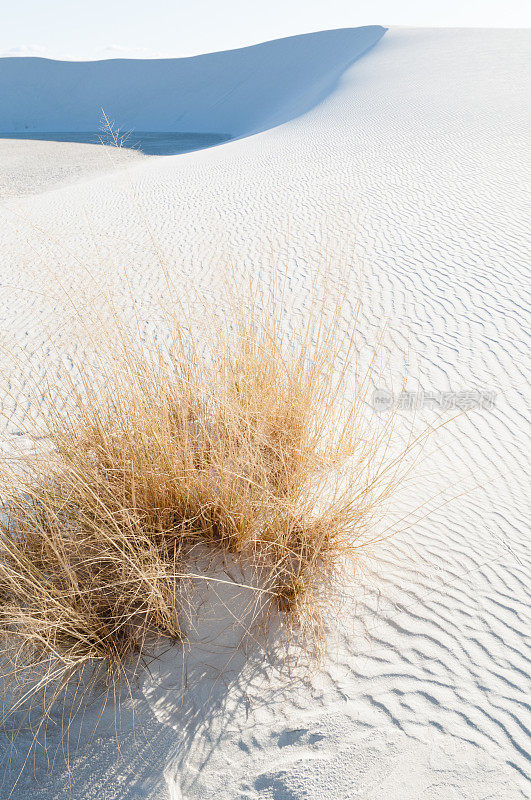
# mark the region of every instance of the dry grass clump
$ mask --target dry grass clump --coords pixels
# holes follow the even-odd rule
[[[3,477],[0,528],[0,632],[4,654],[3,671],[25,687],[29,678],[41,689],[52,683],[60,688],[85,669],[101,666],[115,679],[134,654],[142,656],[148,644],[161,637],[178,643],[186,638],[186,622],[194,606],[195,588],[209,577],[193,571],[199,557],[228,554],[242,562],[267,609],[256,623],[264,626],[273,615],[315,634],[322,606],[346,558],[356,563],[373,530],[374,520],[410,465],[409,455],[422,444],[423,436],[391,452],[392,415],[377,423],[366,407],[371,372],[358,373],[354,334],[340,328],[341,303],[327,311],[324,301],[305,324],[285,335],[279,304],[261,311],[255,299],[240,313],[232,306],[221,321],[206,317],[201,339],[173,318],[165,344],[143,341],[115,318],[96,348],[93,359],[75,365],[81,379],[74,381],[67,370],[50,393],[45,434],[52,448],[34,452]]]

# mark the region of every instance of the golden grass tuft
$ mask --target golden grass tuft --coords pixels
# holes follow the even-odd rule
[[[374,531],[375,520],[408,470],[427,433],[393,448],[392,414],[383,423],[367,406],[372,366],[360,374],[354,332],[341,332],[342,303],[317,302],[309,319],[285,333],[280,302],[262,304],[253,296],[244,303],[232,303],[221,319],[205,312],[201,334],[173,316],[165,341],[147,341],[114,316],[94,351],[94,358],[76,363],[77,381],[66,368],[49,392],[44,435],[51,448],[35,450],[2,475],[0,533],[0,634],[4,650],[2,673],[20,686],[22,698],[53,685],[56,693],[87,668],[116,679],[132,660],[161,638],[183,643],[197,584],[210,578],[193,568],[206,553],[218,558],[226,554],[244,565],[252,585],[264,601],[255,626],[264,629],[273,618],[314,638],[336,579],[341,576],[345,560],[357,564]]]

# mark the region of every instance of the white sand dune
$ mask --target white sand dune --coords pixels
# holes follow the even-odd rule
[[[119,762],[112,709],[106,710],[95,736],[72,743],[69,772],[58,758],[51,775],[43,750],[19,781],[13,798],[93,800],[259,800],[444,800],[503,800],[528,796],[530,711],[528,433],[526,392],[529,363],[525,187],[528,183],[526,84],[530,35],[525,31],[391,29],[360,59],[356,32],[315,34],[307,51],[298,40],[284,40],[302,60],[297,75],[315,68],[311,86],[287,86],[285,108],[277,97],[263,116],[260,94],[268,70],[257,64],[255,111],[241,111],[241,134],[276,125],[256,135],[189,155],[149,159],[122,170],[2,204],[0,208],[0,305],[6,345],[22,344],[36,374],[51,369],[58,355],[46,343],[51,331],[65,355],[74,347],[50,275],[59,275],[64,285],[93,299],[96,286],[108,284],[130,307],[129,290],[135,295],[135,310],[147,334],[166,284],[159,257],[179,287],[198,286],[215,295],[220,263],[231,252],[242,280],[265,261],[265,274],[276,257],[288,274],[288,303],[305,310],[324,246],[339,258],[356,234],[364,308],[360,334],[367,338],[383,318],[389,318],[387,348],[392,362],[409,351],[412,375],[427,392],[485,390],[497,393],[494,406],[471,411],[443,431],[415,484],[400,499],[400,514],[442,490],[458,496],[379,548],[374,577],[354,586],[341,619],[337,619],[325,665],[302,684],[289,681],[279,665],[221,648],[216,635],[228,625],[214,596],[202,611],[202,635],[213,637],[186,654],[171,649],[150,667],[123,708]],[[238,85],[226,86],[216,102],[198,112],[189,94],[188,131],[213,118],[220,127],[239,114]],[[15,775],[31,739],[22,732],[11,754]],[[3,408],[23,399],[23,387],[13,386]],[[14,408],[7,432],[20,433]],[[320,53],[324,79],[309,54]],[[114,108],[107,108],[120,124],[131,125]],[[280,72],[272,72],[271,82],[280,94]],[[131,285],[125,287],[123,266],[127,265]],[[130,707],[136,708],[136,728],[131,726]],[[51,751],[60,738],[50,731]]]
[[[283,123],[305,112],[329,93],[344,70],[381,38],[386,30],[378,25],[353,29],[342,29],[286,38],[241,49],[179,59],[131,60],[125,59],[85,62],[64,62],[38,58],[0,58],[0,131],[93,131],[98,129],[102,107],[116,119],[122,128],[151,131],[185,131],[225,133],[235,138],[255,133]]]

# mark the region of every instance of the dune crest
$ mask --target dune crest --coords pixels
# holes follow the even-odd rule
[[[240,49],[178,59],[120,59],[84,62],[67,62],[38,58],[0,58],[0,132],[32,132],[93,131],[99,129],[102,106],[120,127],[145,131],[223,133],[239,138],[277,126],[299,116],[312,108],[330,92],[343,72],[359,57],[380,40],[386,30],[381,25],[332,30],[280,39]]]

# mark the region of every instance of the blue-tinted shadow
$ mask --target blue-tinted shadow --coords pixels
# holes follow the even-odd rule
[[[211,147],[228,141],[232,138],[230,134],[214,133],[180,132],[156,132],[134,131],[120,138],[121,146],[131,149],[136,149],[147,155],[173,155],[190,152]],[[0,132],[0,138],[65,142],[74,142],[88,144],[112,144],[109,138],[98,132],[33,132],[5,133]]]

